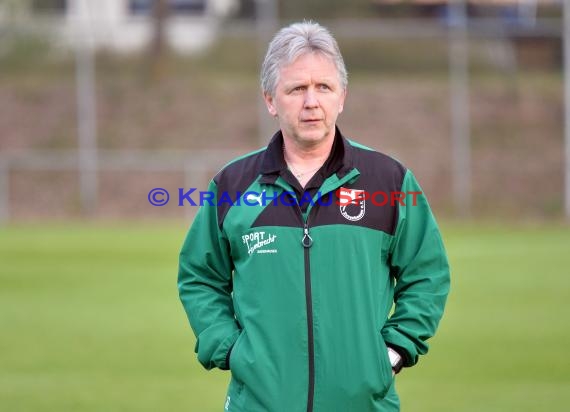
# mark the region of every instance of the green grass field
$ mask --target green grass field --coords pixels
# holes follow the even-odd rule
[[[0,411],[222,411],[228,373],[202,370],[193,355],[194,339],[178,299],[176,287],[177,254],[186,230],[185,225],[83,224],[11,226],[0,230]],[[559,225],[517,227],[514,223],[508,226],[442,224],[452,265],[452,294],[437,337],[432,340],[432,351],[414,368],[404,371],[397,380],[404,412],[482,411],[487,412],[566,411],[570,402],[570,363],[567,351],[570,340],[570,227]]]

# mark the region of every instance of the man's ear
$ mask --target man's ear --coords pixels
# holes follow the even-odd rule
[[[339,110],[339,114],[343,112],[344,107],[344,103],[347,95],[348,90],[346,88],[342,91],[342,95],[340,101]]]
[[[277,110],[274,104],[274,100],[272,96],[269,93],[265,92],[263,96],[265,103],[269,113],[276,118],[277,114]]]

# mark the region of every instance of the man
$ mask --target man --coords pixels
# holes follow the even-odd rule
[[[394,376],[404,367],[413,366],[428,349],[426,340],[434,334],[443,311],[449,287],[449,269],[440,234],[425,197],[411,172],[392,158],[345,139],[335,124],[346,98],[347,73],[336,42],[327,30],[315,23],[296,23],[279,31],[270,44],[261,72],[262,88],[268,112],[278,120],[279,129],[266,148],[233,161],[216,175],[208,187],[214,197],[199,210],[181,251],[178,284],[180,296],[197,340],[195,350],[204,368],[218,368],[232,371],[224,410],[234,412],[330,412],[399,411],[399,400],[394,387]]]

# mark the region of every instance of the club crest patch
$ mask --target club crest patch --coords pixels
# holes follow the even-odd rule
[[[341,187],[338,191],[339,205],[341,215],[346,219],[350,221],[359,221],[365,216],[365,202],[366,194],[365,190],[353,189],[345,188]]]

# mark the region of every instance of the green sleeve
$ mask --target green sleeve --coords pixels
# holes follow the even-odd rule
[[[217,200],[217,189],[215,183],[211,182],[208,190],[216,195],[211,206],[207,201],[200,208],[186,237],[180,253],[179,263],[178,284],[179,295],[197,340],[195,349],[200,363],[207,369],[218,368],[227,370],[226,358],[240,331],[234,315],[232,296],[232,266],[228,241],[219,229],[216,204]]]
[[[394,303],[394,311],[382,330],[382,334],[387,344],[402,349],[405,353],[405,366],[409,367],[417,363],[419,355],[427,354],[428,348],[427,340],[434,335],[442,315],[449,290],[450,277],[447,257],[439,230],[426,198],[411,171],[407,171],[402,186],[402,192],[406,193],[405,205],[399,205],[399,215],[395,235],[392,241],[390,259],[391,272],[395,280]],[[410,192],[422,192],[415,196],[416,202]]]

